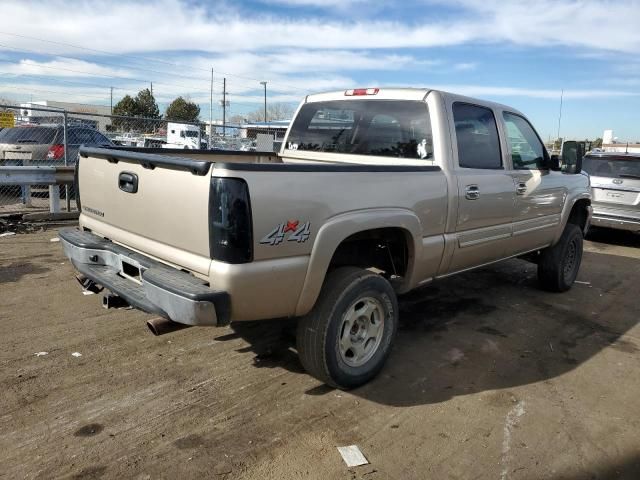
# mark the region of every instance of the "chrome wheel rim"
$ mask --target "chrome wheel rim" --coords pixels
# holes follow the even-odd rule
[[[574,267],[577,261],[578,251],[577,243],[575,240],[569,243],[568,248],[565,259],[564,267],[563,272],[565,281],[570,281],[573,274]]]
[[[380,346],[384,330],[385,311],[380,301],[371,297],[367,297],[355,300],[343,315],[338,337],[339,349],[342,360],[350,367],[359,367],[367,363],[374,355]]]

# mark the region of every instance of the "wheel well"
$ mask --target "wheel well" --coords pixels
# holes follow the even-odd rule
[[[581,199],[574,204],[569,216],[568,222],[576,225],[580,227],[583,232],[585,230],[588,217],[588,212],[587,207],[591,204],[590,200],[586,199]]]
[[[333,255],[329,266],[329,270],[344,266],[354,266],[367,269],[372,268],[380,270],[386,278],[406,276],[410,255],[412,251],[409,233],[404,228],[390,227],[362,231],[348,237],[340,243]]]

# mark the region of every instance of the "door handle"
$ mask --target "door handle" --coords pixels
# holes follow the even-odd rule
[[[119,189],[127,193],[136,193],[138,189],[138,177],[136,174],[128,172],[120,172],[118,180]]]
[[[517,183],[516,192],[519,195],[523,195],[527,192],[527,188],[526,183],[522,182]]]
[[[476,200],[478,199],[480,195],[480,191],[478,185],[467,185],[465,189],[465,198],[469,200]]]

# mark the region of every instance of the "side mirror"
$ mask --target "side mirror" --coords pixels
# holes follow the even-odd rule
[[[584,154],[581,143],[574,141],[564,141],[561,148],[560,165],[561,171],[565,173],[576,174],[581,172],[582,168],[582,158]]]
[[[549,157],[549,159],[547,163],[549,169],[555,171],[561,170],[560,165],[560,159],[559,155],[555,154],[554,154]]]

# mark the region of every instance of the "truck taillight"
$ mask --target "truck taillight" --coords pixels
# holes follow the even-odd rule
[[[49,147],[47,154],[47,159],[51,160],[52,159],[56,160],[60,159],[64,157],[64,145],[60,144],[54,144]]]
[[[253,258],[253,239],[251,209],[248,187],[245,181],[237,178],[213,177],[211,181],[211,187],[209,205],[209,238],[211,258],[217,260],[234,264],[251,262]]]
[[[375,95],[379,92],[379,88],[369,88],[365,89],[354,89],[346,90],[344,94],[346,96],[358,96],[371,95]]]

